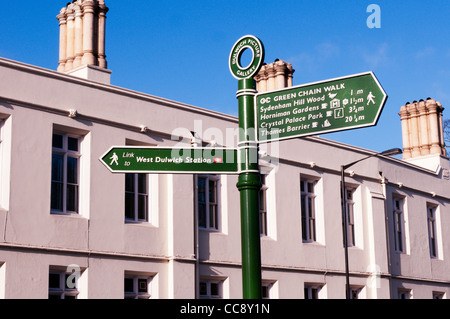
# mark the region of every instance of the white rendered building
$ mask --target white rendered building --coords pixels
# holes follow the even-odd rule
[[[0,58],[0,179],[0,298],[242,298],[239,194],[236,187],[237,175],[111,174],[98,159],[112,145],[149,146],[192,145],[191,130],[199,133],[204,143],[208,143],[208,129],[217,132],[234,132],[239,124],[235,117],[110,85],[104,52],[89,49],[89,34],[103,35],[100,30],[67,36],[67,31],[77,24],[89,30],[89,20],[100,19],[94,26],[101,26],[107,10],[103,1],[84,1],[72,2],[60,15],[62,45],[59,72]],[[448,298],[450,290],[450,167],[443,146],[440,129],[442,107],[432,99],[403,106],[401,115],[404,138],[404,160],[380,156],[371,151],[315,137],[298,138],[278,143],[260,153],[264,184],[261,194],[261,241],[263,296],[267,298],[345,298],[345,266],[341,211],[340,166],[367,156],[371,157],[346,170],[347,197],[349,204],[349,272],[352,298]],[[292,67],[281,60],[264,67],[257,78],[259,91],[291,85]],[[236,147],[236,140],[232,138],[219,142],[228,147]]]

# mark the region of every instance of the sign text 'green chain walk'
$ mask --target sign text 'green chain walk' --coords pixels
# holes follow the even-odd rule
[[[143,147],[120,146],[111,148],[99,159],[112,173],[148,173],[189,174],[206,174],[210,173],[219,174],[236,174],[238,171],[238,158],[236,149],[218,148],[180,148],[158,147]]]
[[[377,125],[376,124],[387,99],[387,95],[372,72],[363,73],[284,89],[275,91],[261,93],[256,95],[256,127],[259,142],[265,142],[326,133]]]

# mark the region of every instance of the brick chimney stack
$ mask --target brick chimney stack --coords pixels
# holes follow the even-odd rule
[[[256,82],[257,90],[259,93],[269,91],[276,90],[293,86],[293,74],[295,71],[290,63],[288,63],[282,60],[276,59],[274,63],[268,64],[264,64],[254,78]]]
[[[59,21],[60,31],[60,38],[59,61],[58,71],[71,74],[71,70],[77,70],[83,66],[91,66],[102,69],[107,69],[107,64],[105,50],[106,14],[109,10],[106,6],[104,0],[76,0],[67,4],[67,6],[61,9],[60,14],[56,17]],[[76,74],[72,74],[84,77],[89,77]]]
[[[444,109],[439,101],[437,102],[429,97],[426,101],[422,100],[411,103],[407,102],[401,109],[399,113],[401,118],[403,145],[403,160],[412,159],[418,157],[437,154],[446,156],[445,144],[443,134],[443,126],[442,113]]]

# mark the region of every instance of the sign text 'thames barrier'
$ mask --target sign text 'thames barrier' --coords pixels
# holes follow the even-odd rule
[[[310,135],[314,135],[376,125],[387,98],[386,94],[373,73],[369,72],[360,74],[298,86],[270,92],[266,92],[256,95],[256,123],[259,142],[266,142]]]
[[[180,148],[158,147],[141,147],[120,146],[111,148],[99,159],[112,173],[164,173],[183,174],[197,173],[236,174],[238,171],[238,158],[236,149],[220,148]]]

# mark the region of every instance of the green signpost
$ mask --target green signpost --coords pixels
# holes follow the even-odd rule
[[[238,81],[239,126],[240,134],[238,147],[241,151],[241,167],[237,186],[240,192],[241,208],[242,262],[243,292],[244,299],[261,299],[261,263],[259,221],[259,191],[261,186],[257,152],[259,143],[276,141],[286,139],[376,125],[387,96],[380,84],[372,72],[365,73],[257,94],[253,77],[259,70],[264,60],[264,49],[262,43],[254,36],[244,36],[236,42],[231,51],[229,60],[231,73]],[[241,55],[248,48],[254,53],[251,63],[245,67],[241,66]]]
[[[258,147],[255,126],[255,111],[254,98],[256,94],[256,85],[253,77],[260,69],[264,60],[264,47],[258,38],[248,35],[239,39],[232,48],[229,61],[231,74],[238,80],[238,90],[236,94],[239,108],[239,140],[238,147],[241,152],[241,167],[237,187],[240,193],[241,230],[242,273],[243,299],[261,299],[262,293],[260,240],[259,217],[259,192],[261,188],[258,159]],[[243,53],[247,49],[251,49],[253,57],[250,64],[243,67],[240,60]]]
[[[381,112],[387,98],[386,94],[373,73],[368,72],[340,78],[292,87],[276,91],[260,93],[256,95],[256,118],[259,142],[266,142],[310,135],[314,135],[376,125]]]
[[[158,147],[138,147],[126,146],[124,147],[112,147],[100,158],[101,162],[113,173],[161,173],[184,174],[237,174],[238,168],[238,153],[236,149],[218,148],[180,148]]]
[[[124,146],[112,147],[99,159],[112,173],[226,174],[239,174],[237,186],[240,193],[242,267],[243,299],[260,299],[262,295],[260,235],[259,222],[259,193],[261,185],[258,157],[258,145],[261,143],[375,125],[386,101],[387,95],[372,72],[365,73],[257,94],[254,77],[264,63],[264,47],[259,39],[248,34],[237,41],[230,52],[229,61],[230,72],[238,81],[238,90],[236,94],[239,108],[239,140],[237,149],[217,148],[181,148],[159,147],[140,147]],[[250,50],[252,54],[251,62],[246,66],[241,66],[241,58],[245,50]]]

